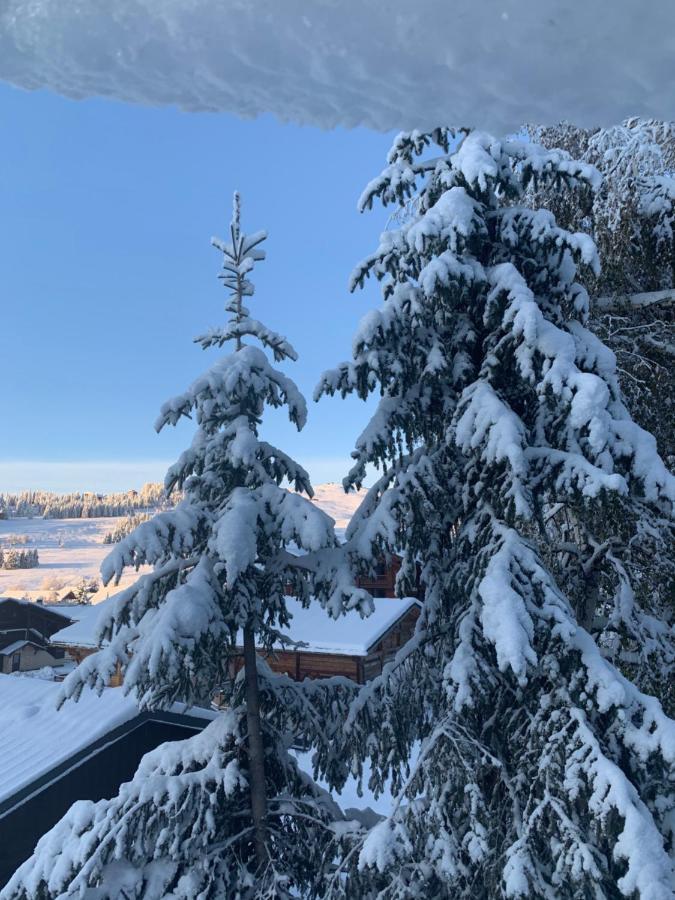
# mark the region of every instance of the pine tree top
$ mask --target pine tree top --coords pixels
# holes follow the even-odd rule
[[[231,314],[227,326],[213,328],[194,340],[205,349],[211,346],[220,346],[233,339],[237,351],[244,347],[243,337],[248,336],[255,337],[272,352],[276,361],[286,359],[297,360],[297,353],[285,337],[268,328],[261,322],[251,317],[249,310],[244,303],[244,298],[253,296],[255,289],[249,276],[257,263],[266,259],[266,253],[260,246],[267,237],[267,232],[263,230],[248,235],[241,230],[241,202],[239,192],[234,192],[233,214],[230,226],[230,241],[225,241],[217,237],[212,237],[212,243],[223,255],[222,271],[219,277],[230,292],[225,309]]]

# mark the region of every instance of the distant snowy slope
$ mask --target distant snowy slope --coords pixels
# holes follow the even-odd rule
[[[345,528],[354,513],[364,498],[366,491],[355,493],[346,494],[340,484],[333,483],[314,485],[315,496],[313,501],[323,510],[334,519],[338,528]]]
[[[99,566],[112,547],[103,543],[106,533],[114,529],[119,522],[119,518],[54,519],[28,518],[0,520],[0,547],[11,546],[13,540],[26,540],[20,546],[29,549],[38,549],[40,566],[29,569],[0,569],[0,594],[17,597],[28,596],[31,600],[41,596],[48,600],[54,600],[63,593],[64,588],[76,586],[83,578],[99,580]],[[133,570],[124,574],[120,587],[125,587],[138,576]]]
[[[9,546],[13,540],[26,538],[22,547],[38,550],[40,563],[39,567],[31,569],[0,570],[0,593],[6,596],[54,599],[66,588],[76,586],[82,578],[98,579],[100,564],[113,547],[103,543],[106,533],[114,529],[119,519],[109,518],[63,519],[45,520],[38,518],[0,519],[0,546]],[[341,486],[335,483],[315,485],[315,503],[335,520],[338,529],[344,529],[364,496],[365,490],[355,494],[345,494]],[[137,573],[130,570],[124,573],[119,590],[136,580]],[[100,602],[110,593],[114,593],[119,588],[103,589],[94,598],[94,603]]]

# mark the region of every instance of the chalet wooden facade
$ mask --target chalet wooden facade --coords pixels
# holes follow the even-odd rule
[[[50,645],[50,637],[59,630],[70,624],[72,620],[64,614],[31,601],[2,597],[0,601],[0,673],[8,674],[13,672],[34,670],[48,666],[58,665],[64,660],[64,650]]]
[[[396,598],[396,579],[402,564],[402,558],[396,554],[391,554],[387,559],[383,557],[377,564],[372,575],[364,576],[358,576],[355,580],[357,586],[366,590],[375,598]],[[409,592],[409,596],[422,600],[423,596],[418,572],[415,580],[415,584]],[[292,595],[292,586],[289,582],[286,592],[288,596]]]

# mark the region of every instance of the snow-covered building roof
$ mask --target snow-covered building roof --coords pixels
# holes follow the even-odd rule
[[[30,644],[37,647],[42,647],[42,645],[28,640],[18,640],[0,649],[0,655],[7,656],[11,655],[15,652]]]
[[[375,608],[371,615],[364,619],[355,609],[336,619],[331,618],[316,602],[305,608],[295,598],[287,598],[287,607],[292,616],[291,624],[285,632],[291,640],[305,644],[297,649],[305,653],[325,653],[354,656],[367,656],[371,648],[414,607],[422,607],[416,598],[377,598],[373,600]]]
[[[57,646],[76,646],[86,648],[96,648],[98,644],[96,639],[98,619],[109,605],[113,598],[109,597],[100,603],[89,605],[80,605],[75,608],[68,608],[73,610],[72,618],[76,620],[71,624],[53,634],[50,642]]]
[[[100,697],[90,691],[84,691],[78,703],[70,702],[56,710],[56,698],[61,685],[40,679],[0,674],[0,803],[117,726],[138,715],[137,704],[118,689],[107,689]]]
[[[421,604],[414,598],[378,598],[373,600],[375,608],[371,615],[363,619],[357,611],[351,611],[337,619],[332,619],[316,602],[305,608],[295,599],[291,597],[285,599],[292,621],[286,633],[291,640],[306,645],[298,648],[301,652],[326,653],[356,656],[366,656],[372,646],[412,608]],[[94,649],[97,645],[96,635],[99,617],[113,599],[112,597],[99,604],[83,608],[79,620],[54,634],[50,642],[57,646],[74,646]]]

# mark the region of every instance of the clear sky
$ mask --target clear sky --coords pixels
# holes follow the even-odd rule
[[[227,233],[233,189],[242,191],[244,228],[268,230],[267,260],[256,268],[256,293],[250,307],[266,324],[286,334],[300,353],[300,362],[285,367],[310,400],[309,423],[299,436],[275,414],[268,417],[265,435],[308,465],[315,482],[340,479],[347,469],[349,452],[369,413],[363,402],[333,398],[311,403],[312,390],[322,371],[350,355],[351,336],[361,316],[380,299],[377,285],[351,297],[346,286],[352,266],[374,249],[387,215],[380,210],[360,215],[355,205],[363,186],[383,168],[391,137],[362,129],[327,131],[279,123],[270,117],[244,121],[226,114],[188,113],[101,100],[72,101],[43,91],[27,93],[0,83],[0,249],[2,304],[0,340],[3,382],[0,436],[0,491],[26,488],[111,490],[136,486],[146,479],[163,477],[164,469],[191,440],[191,423],[156,434],[152,425],[162,402],[185,388],[220,352],[199,350],[191,338],[224,319],[225,292],[217,278],[221,257],[210,245],[211,235]]]

